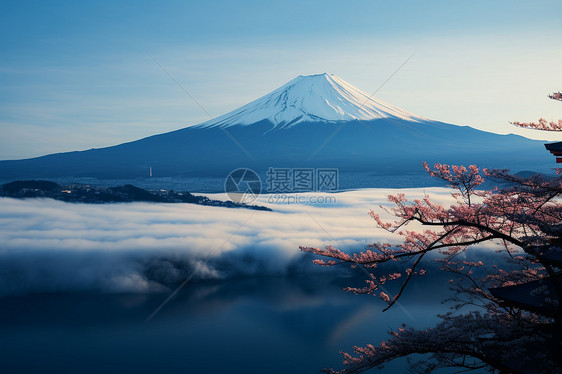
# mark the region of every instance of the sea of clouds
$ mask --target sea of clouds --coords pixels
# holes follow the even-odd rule
[[[442,188],[423,189],[366,189],[330,194],[336,200],[326,204],[271,204],[269,195],[261,195],[254,203],[271,207],[272,212],[185,204],[131,203],[95,205],[66,203],[49,199],[0,199],[0,296],[41,292],[72,292],[91,291],[114,292],[150,292],[170,289],[189,276],[194,280],[316,272],[326,270],[311,264],[311,256],[299,251],[299,245],[320,247],[330,245],[349,250],[360,250],[370,243],[378,241],[399,241],[399,237],[377,228],[367,212],[372,209],[380,209],[379,205],[389,205],[386,198],[389,193],[403,192],[410,197],[421,197],[425,193],[435,200],[446,204],[452,202],[449,189]],[[225,194],[213,194],[210,198],[226,200]]]

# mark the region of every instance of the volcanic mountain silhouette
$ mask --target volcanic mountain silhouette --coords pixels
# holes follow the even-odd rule
[[[426,119],[372,97],[334,75],[324,73],[298,77],[268,94],[235,110],[204,123],[122,144],[105,148],[54,154],[23,160],[0,161],[1,179],[71,177],[121,178],[147,177],[151,167],[155,176],[226,176],[231,170],[244,167],[263,173],[270,167],[320,167],[337,168],[344,172],[375,172],[379,174],[419,171],[421,161],[461,164],[477,164],[482,167],[545,170],[551,166],[551,161],[540,142],[515,135],[502,135]]]

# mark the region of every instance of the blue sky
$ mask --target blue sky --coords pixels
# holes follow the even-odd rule
[[[333,73],[368,93],[374,92],[413,52],[413,58],[377,93],[377,97],[424,117],[501,133],[512,132],[539,139],[562,140],[562,135],[515,129],[508,121],[562,118],[562,105],[546,98],[546,94],[562,89],[562,44],[559,38],[559,28],[562,21],[562,1],[401,1],[289,1],[279,2],[247,1],[168,1],[163,4],[155,2],[111,1],[2,1],[0,18],[0,159],[25,158],[49,153],[108,146],[206,121],[209,117],[164,73],[151,57],[155,58],[215,117],[265,94],[298,75],[325,72]]]

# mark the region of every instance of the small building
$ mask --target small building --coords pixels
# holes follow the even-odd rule
[[[501,300],[500,305],[517,308],[533,312],[544,316],[557,317],[559,310],[559,305],[560,301],[557,294],[555,284],[551,278],[546,278],[516,285],[488,289],[495,298]],[[555,281],[560,283],[560,278]]]
[[[557,271],[555,277],[547,277],[542,279],[521,284],[494,288],[490,288],[489,291],[493,296],[501,301],[500,305],[517,308],[529,311],[545,316],[560,318],[560,299],[556,288],[562,287],[562,274]],[[544,263],[558,269],[562,269],[562,247],[557,244],[528,248],[529,253],[533,254]]]
[[[545,144],[545,148],[556,157],[556,163],[562,163],[562,142],[555,142],[557,143],[553,143]]]

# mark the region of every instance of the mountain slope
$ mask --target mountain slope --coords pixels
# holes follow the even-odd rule
[[[484,167],[547,171],[552,165],[552,161],[540,142],[513,135],[498,135],[463,126],[451,125],[425,119],[368,96],[339,78],[325,74],[297,78],[269,94],[225,115],[201,124],[111,147],[49,155],[32,159],[0,162],[0,179],[66,177],[127,178],[148,177],[151,167],[155,176],[225,176],[234,168],[249,167],[262,174],[270,167],[320,167],[339,168],[341,172],[362,171],[397,174],[403,172],[421,171],[420,161],[451,163],[475,163]]]
[[[415,121],[427,121],[427,119],[420,117],[370,96],[364,92],[332,74],[323,73],[315,75],[297,77],[281,87],[258,99],[231,112],[196,126],[204,128],[215,127],[225,128],[238,125],[250,125],[261,121],[268,120],[276,127],[286,127],[306,122],[334,122],[354,120],[369,120],[387,118],[394,118]]]

